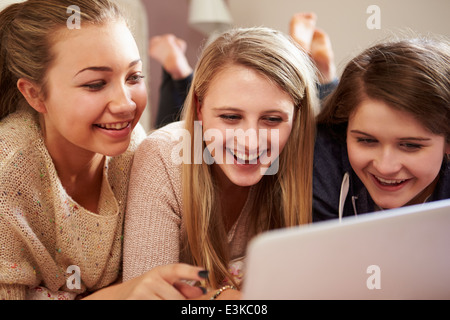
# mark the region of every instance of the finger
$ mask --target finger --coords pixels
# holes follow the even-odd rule
[[[194,286],[191,285],[185,282],[176,282],[175,284],[174,282],[174,287],[187,299],[195,299],[206,293],[206,289],[200,287]]]
[[[155,276],[156,272],[150,272],[145,278],[142,282],[143,286],[140,286],[135,295],[134,299],[168,300],[184,300],[185,296],[179,291],[170,283],[168,283],[165,279],[161,278],[161,275]]]
[[[159,271],[162,278],[166,280],[168,283],[173,284],[181,280],[191,280],[200,281],[205,279],[205,270],[199,267],[195,267],[187,264],[177,263],[179,264],[175,264],[157,267],[161,269]]]
[[[185,300],[186,296],[176,287],[167,283],[168,282],[164,282],[163,286],[159,289],[157,295],[158,293],[159,298],[163,300]]]

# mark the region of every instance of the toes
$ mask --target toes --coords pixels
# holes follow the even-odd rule
[[[290,22],[290,34],[294,40],[298,43],[308,52],[309,52],[313,35],[315,29],[317,17],[315,13],[296,13],[292,18]]]

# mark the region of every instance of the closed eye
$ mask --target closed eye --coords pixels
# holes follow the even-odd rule
[[[83,85],[81,86],[85,88],[86,88],[90,91],[98,91],[100,90],[106,85],[106,81],[100,80],[102,81],[97,81]]]
[[[408,151],[413,151],[420,150],[423,146],[424,145],[413,143],[409,143],[403,142],[405,143],[400,143],[400,147]]]
[[[375,140],[377,139],[367,138],[361,138],[360,137],[356,138],[356,139],[358,143],[367,144],[373,144],[379,141]]]
[[[223,114],[219,116],[222,119],[228,121],[236,121],[241,119],[241,116],[240,115],[232,114]]]
[[[129,83],[136,84],[141,82],[141,81],[146,77],[140,74],[141,73],[137,73],[132,75],[128,78]]]
[[[284,120],[280,117],[274,116],[266,116],[268,117],[264,117],[263,120],[270,125],[275,125],[280,123]]]

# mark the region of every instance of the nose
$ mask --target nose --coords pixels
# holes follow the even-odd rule
[[[235,136],[237,144],[241,148],[246,150],[253,151],[257,150],[259,143],[259,128],[257,124],[250,121],[247,121],[243,127],[235,130]]]
[[[136,109],[136,104],[133,100],[130,90],[124,85],[115,86],[113,90],[114,90],[112,97],[109,103],[108,107],[111,113],[119,115],[124,114],[133,114]]]
[[[382,148],[377,154],[373,161],[373,165],[376,170],[382,175],[387,176],[395,174],[401,170],[402,166],[401,156],[391,148]]]

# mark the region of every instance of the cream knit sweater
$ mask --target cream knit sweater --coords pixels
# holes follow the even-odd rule
[[[51,158],[45,146],[36,113],[27,108],[16,112],[1,120],[0,125],[0,299],[29,299],[30,289],[36,286],[45,287],[50,292],[71,292],[72,296],[99,289],[108,285],[117,280],[121,266],[123,218],[126,205],[127,183],[134,150],[145,135],[141,126],[134,130],[131,146],[123,155],[114,158],[106,157],[98,214],[94,214],[77,204],[65,191],[59,179]],[[81,285],[77,288],[76,282],[69,282],[70,277],[76,275],[70,265],[80,269]]]
[[[183,248],[188,244],[183,241],[186,233],[182,208],[181,164],[176,164],[177,153],[180,149],[180,143],[178,139],[182,136],[183,122],[174,122],[154,132],[144,140],[136,151],[130,178],[127,211],[125,219],[124,244],[124,264],[123,281],[129,280],[142,274],[156,266],[180,262],[188,263],[190,259],[184,253]],[[230,256],[232,260],[244,258],[248,240],[251,236],[248,231],[249,204],[252,198],[252,191],[238,219],[228,233],[226,240],[230,249]]]

